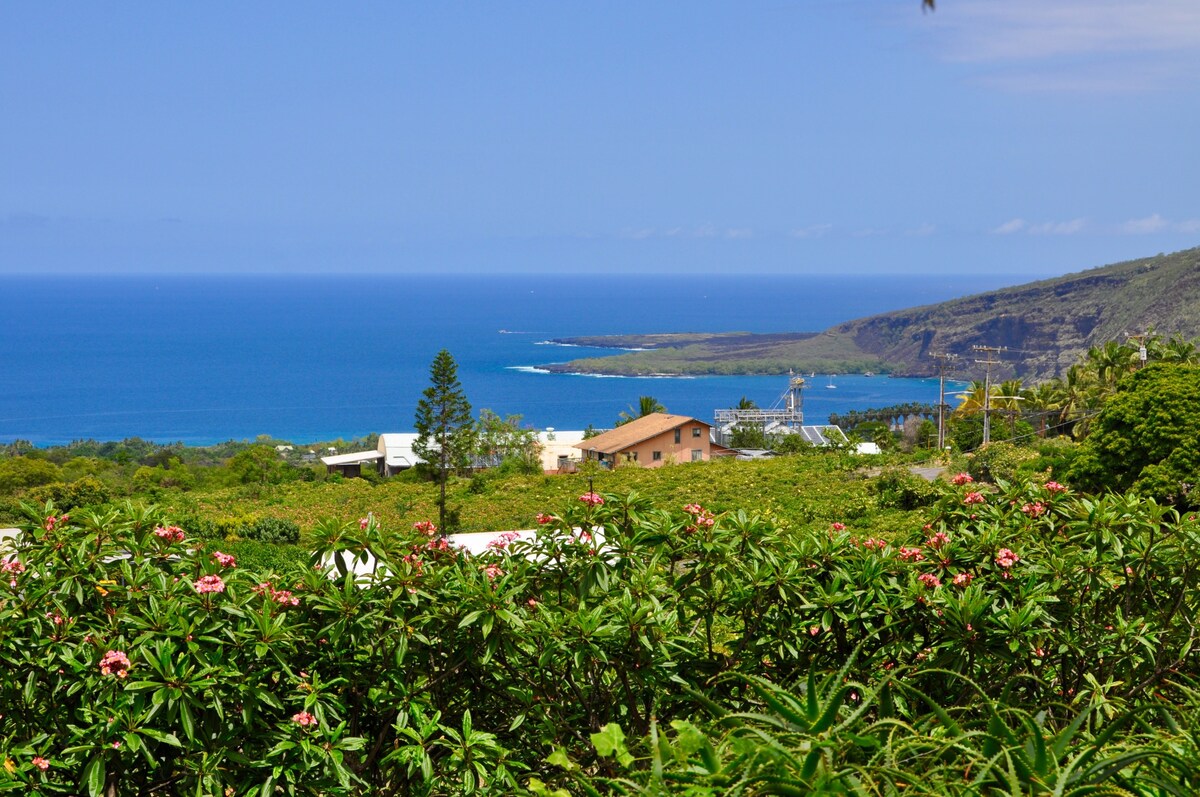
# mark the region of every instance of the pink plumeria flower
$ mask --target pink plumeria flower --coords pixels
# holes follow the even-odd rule
[[[964,496],[963,503],[966,505],[981,504],[986,500],[982,493],[974,491],[968,493]]]
[[[919,548],[911,547],[901,547],[899,550],[899,556],[902,561],[906,561],[919,562],[925,560],[922,552]]]
[[[944,531],[938,531],[927,540],[927,544],[934,550],[940,550],[949,540],[948,534]]]
[[[961,572],[954,576],[952,582],[955,586],[964,587],[968,586],[973,579],[973,575],[966,572]]]
[[[413,524],[413,529],[420,533],[431,537],[437,533],[437,526],[431,521],[420,521]]]
[[[579,496],[578,500],[591,507],[601,506],[605,503],[604,498],[595,492],[588,492]]]
[[[127,675],[128,671],[131,667],[131,663],[125,652],[118,650],[108,650],[102,659],[99,666],[102,675],[115,675],[119,678],[124,679]]]
[[[489,581],[493,581],[498,577],[503,576],[505,572],[499,565],[492,563],[483,568],[483,572],[484,572]]]
[[[1067,487],[1055,481],[1048,481],[1044,486],[1047,491],[1053,494],[1057,493],[1066,492]]]
[[[225,591],[225,584],[219,576],[215,575],[205,575],[193,582],[193,586],[197,593],[202,594],[210,594],[221,593]]]
[[[154,534],[161,539],[167,542],[182,542],[185,538],[185,532],[180,527],[174,526],[168,526],[164,527],[160,526],[154,530]]]
[[[831,525],[831,530],[836,531],[842,531],[846,529],[846,524],[839,522],[833,522]]]
[[[291,591],[285,590],[272,591],[271,597],[272,601],[282,606],[289,607],[294,607],[299,605],[299,598],[294,595]]]
[[[544,513],[539,512],[536,516],[536,520],[538,524],[543,525],[551,523],[554,519],[554,516]]]
[[[995,558],[996,563],[1002,568],[1006,569],[1010,568],[1021,560],[1014,552],[1007,548],[1002,548],[997,554]]]
[[[1046,509],[1045,505],[1040,502],[1035,502],[1033,503],[1027,503],[1022,506],[1021,511],[1025,514],[1033,518],[1039,517],[1044,513]]]
[[[236,567],[236,558],[232,555],[217,551],[212,554],[211,558],[223,567]]]
[[[941,586],[941,581],[935,574],[929,573],[925,573],[918,576],[918,580],[926,587],[930,589],[935,589]]]
[[[967,473],[963,472],[955,475],[951,480],[954,485],[959,486],[966,484],[973,483],[975,479]]]
[[[318,722],[317,718],[312,714],[306,711],[301,711],[291,716],[291,721],[304,728],[309,728],[317,726]]]

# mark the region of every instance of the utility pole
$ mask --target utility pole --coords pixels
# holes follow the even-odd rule
[[[984,420],[981,447],[990,443],[990,400],[991,372],[992,366],[1000,364],[1000,360],[996,358],[1000,352],[1005,351],[1007,347],[972,346],[973,351],[981,352],[985,354],[986,359],[973,361],[985,366]]]
[[[943,352],[944,353],[932,353],[931,357],[938,362],[939,387],[938,426],[937,448],[940,456],[945,451],[945,379],[946,373],[954,368],[953,361],[957,359],[957,355]]]
[[[1138,346],[1139,364],[1138,366],[1139,370],[1145,366],[1147,361],[1147,350],[1145,342],[1148,335],[1144,334],[1127,334],[1127,338],[1136,342]]]

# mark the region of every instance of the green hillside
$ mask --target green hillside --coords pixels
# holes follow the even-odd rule
[[[853,320],[817,334],[801,333],[655,336],[651,350],[628,352],[609,357],[583,359],[551,366],[555,370],[592,373],[637,374],[734,374],[818,371],[861,372],[870,370],[898,374],[926,375],[934,372],[930,352],[945,351],[970,359],[974,345],[1003,346],[1012,350],[1000,375],[1036,380],[1061,375],[1091,347],[1151,330],[1165,337],[1200,338],[1200,247],[1175,253],[1125,262],[940,303]],[[610,338],[613,348],[648,343],[629,336]],[[588,345],[598,345],[603,339],[588,338]]]

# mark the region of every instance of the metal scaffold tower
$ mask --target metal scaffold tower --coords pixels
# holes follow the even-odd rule
[[[802,378],[789,372],[789,386],[771,408],[765,409],[758,408],[746,409],[733,408],[729,409],[718,409],[714,411],[715,424],[723,435],[736,426],[758,426],[765,432],[791,432],[798,431],[803,425],[803,404],[802,391],[806,381]]]

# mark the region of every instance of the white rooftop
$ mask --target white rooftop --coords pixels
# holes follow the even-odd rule
[[[326,465],[342,465],[376,461],[384,457],[384,453],[377,451],[366,451],[321,457],[321,462]]]

